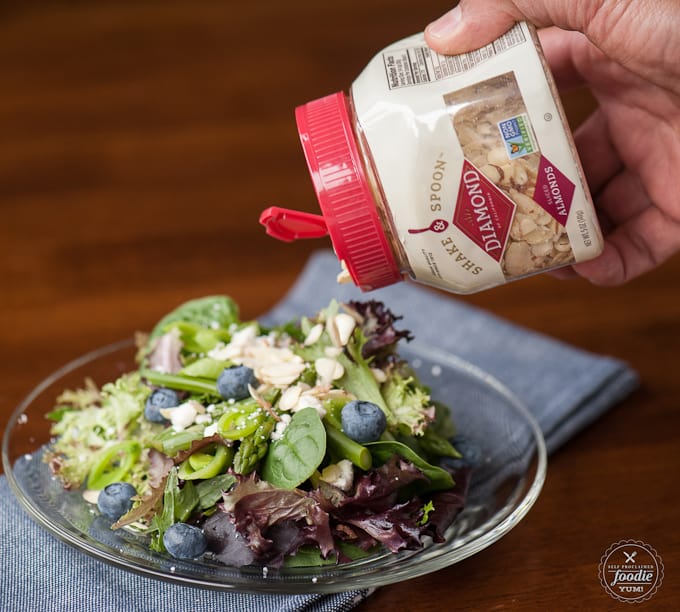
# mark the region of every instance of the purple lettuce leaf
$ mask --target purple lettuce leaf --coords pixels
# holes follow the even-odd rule
[[[385,365],[394,359],[397,344],[400,339],[411,340],[412,336],[408,330],[397,330],[393,325],[402,318],[395,315],[381,302],[374,299],[366,301],[351,301],[346,305],[353,311],[358,314],[361,320],[360,328],[366,340],[362,347],[362,356],[366,359],[373,358],[372,362],[378,367]]]
[[[448,529],[465,505],[471,477],[471,468],[463,467],[451,471],[455,484],[454,488],[434,493],[431,498],[434,509],[430,512],[427,522],[424,526],[424,532],[431,536],[435,542],[444,542],[444,532]]]
[[[219,561],[229,566],[239,567],[252,564],[257,561],[255,553],[238,531],[231,518],[227,513],[218,511],[206,519],[202,527],[207,543],[208,548]]]
[[[419,521],[422,517],[422,502],[416,498],[403,504],[398,503],[399,492],[404,487],[416,481],[427,481],[426,476],[416,467],[395,454],[389,461],[359,478],[352,495],[346,495],[331,485],[321,486],[314,494],[336,523],[335,532],[341,539],[355,544],[365,550],[369,550],[378,541],[394,553],[403,548],[417,548],[421,546]]]
[[[404,487],[418,481],[429,481],[423,472],[414,465],[395,454],[387,462],[363,475],[358,479],[353,494],[349,496],[344,496],[337,505],[335,514],[341,517],[348,513],[363,512],[367,510],[377,513],[383,512],[392,507],[396,504],[400,490]]]
[[[398,504],[382,512],[359,514],[345,518],[346,522],[361,529],[392,552],[395,553],[402,549],[416,549],[421,547],[421,528],[417,522],[422,513],[422,504],[417,500],[412,500],[403,504]]]
[[[294,554],[302,545],[316,545],[325,559],[336,550],[328,515],[313,497],[299,489],[290,490],[275,488],[268,483],[258,479],[253,473],[247,478],[242,478],[224,497],[224,502],[220,504],[217,512],[205,522],[213,532],[207,536],[209,547],[222,562],[237,566],[255,562],[278,568],[283,562],[285,557]],[[222,539],[238,540],[238,545]]]
[[[414,464],[395,455],[383,465],[358,477],[350,495],[322,481],[317,489],[309,492],[298,489],[278,489],[252,474],[248,477],[240,477],[237,485],[225,494],[217,512],[206,520],[204,527],[209,548],[221,562],[233,566],[255,564],[280,567],[288,556],[295,555],[300,548],[312,545],[319,549],[324,559],[334,554],[339,563],[347,560],[336,543],[343,541],[368,551],[379,543],[394,553],[404,549],[415,550],[422,546],[422,536],[429,535],[436,541],[442,541],[444,533],[463,507],[469,483],[469,469],[457,469],[453,475],[457,483],[454,489],[435,493],[430,497],[433,507],[423,525],[425,499],[416,497],[401,503],[399,496],[403,488],[427,478]]]

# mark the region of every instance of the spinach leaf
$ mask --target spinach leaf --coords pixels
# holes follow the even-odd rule
[[[326,432],[320,417],[315,408],[307,407],[295,413],[280,439],[271,443],[263,465],[262,475],[263,479],[278,487],[286,489],[292,489],[298,486],[311,476],[323,460],[326,450]]]
[[[223,329],[228,329],[230,324],[238,322],[239,318],[238,306],[230,297],[217,295],[198,298],[185,302],[163,317],[156,325],[151,333],[151,340],[164,332],[166,327],[175,322],[189,322],[205,328],[211,329],[216,326]]]
[[[231,362],[227,361],[214,359],[209,357],[203,357],[184,367],[179,374],[193,377],[213,380],[217,380],[223,370],[231,365]]]
[[[208,328],[197,323],[185,321],[174,321],[161,328],[161,332],[165,333],[170,331],[176,329],[182,344],[182,348],[184,352],[203,354],[209,351],[215,347],[220,342],[228,342],[231,337],[230,332],[220,327],[214,328]]]

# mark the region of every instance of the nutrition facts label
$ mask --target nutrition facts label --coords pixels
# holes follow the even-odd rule
[[[482,48],[468,53],[452,56],[446,56],[438,54],[426,46],[407,48],[383,53],[383,59],[389,88],[394,89],[428,83],[446,78],[466,71],[514,46],[524,43],[526,39],[520,25],[516,24],[513,28],[500,38]]]

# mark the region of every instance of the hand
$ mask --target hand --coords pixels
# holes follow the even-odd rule
[[[560,88],[587,85],[598,102],[598,108],[575,132],[574,137],[606,239],[603,253],[595,259],[572,266],[575,272],[599,285],[619,285],[652,269],[680,250],[680,3],[674,0],[462,0],[457,7],[430,25],[425,31],[426,41],[434,50],[444,54],[461,53],[487,44],[511,27],[515,21],[528,20],[538,26],[545,54]]]

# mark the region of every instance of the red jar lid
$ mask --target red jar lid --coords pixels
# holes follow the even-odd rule
[[[323,215],[323,221],[331,238],[336,254],[345,264],[355,284],[365,291],[392,284],[401,280],[400,270],[386,235],[355,138],[350,117],[348,101],[344,93],[340,92],[302,105],[296,109],[296,120],[307,163]],[[285,240],[319,236],[323,234],[319,226],[320,218],[310,214],[271,207],[261,215],[260,220],[270,235]]]

